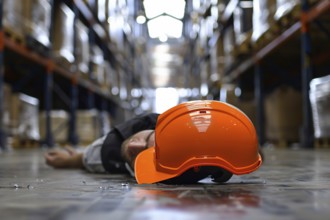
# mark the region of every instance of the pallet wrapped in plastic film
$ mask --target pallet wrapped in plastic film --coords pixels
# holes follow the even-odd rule
[[[314,127],[314,134],[315,138],[323,138],[330,139],[330,75],[322,77],[313,79],[310,84],[310,99],[312,110],[313,121]]]
[[[108,2],[112,0],[84,0],[85,3],[96,16],[101,23],[102,23],[106,22],[108,15]],[[112,1],[115,2],[117,1]]]
[[[91,109],[89,110],[78,110],[77,113],[77,125],[76,123],[77,130],[77,134],[79,139],[79,143],[85,145],[89,144],[101,136],[102,132],[101,131],[101,127],[99,111],[95,109]]]
[[[11,98],[10,105],[11,112],[10,119],[12,127],[12,133],[18,144],[27,141],[40,141],[39,122],[39,101],[38,99],[22,93],[14,93]]]
[[[75,59],[73,53],[73,42],[74,32],[73,34],[74,26],[74,13],[69,7],[62,3],[56,10],[55,22],[54,27],[55,29],[53,33],[54,34],[53,39],[53,53],[55,58],[58,62],[62,62],[64,64],[69,64],[73,63]]]
[[[75,24],[77,32],[76,37],[76,55],[75,59],[78,66],[78,69],[86,78],[89,70],[90,52],[89,38],[88,33],[88,28],[79,20],[77,20]]]
[[[103,52],[99,46],[95,45],[94,45],[90,48],[92,48],[91,59],[91,65],[92,69],[90,70],[91,72],[91,79],[95,81],[96,83],[100,85],[104,83],[105,79],[105,72],[104,59]]]
[[[20,1],[23,6],[24,19],[22,20],[24,24],[24,32],[27,38],[30,47],[38,47],[37,41],[46,48],[48,48],[50,43],[49,32],[50,34],[51,14],[51,5],[50,0],[23,0],[25,1]]]
[[[252,31],[253,5],[252,0],[251,2],[245,1],[241,2],[239,7],[238,7],[234,10],[233,19],[233,24],[235,35],[235,42],[238,48],[239,49],[237,49],[240,54],[244,54],[249,52],[250,48]]]
[[[68,132],[69,118],[69,114],[67,111],[63,110],[51,110],[50,113],[50,120],[51,126],[50,131],[52,134],[53,140],[55,144],[63,145],[67,143],[68,139]],[[45,140],[46,136],[46,113],[47,112],[43,111],[39,113],[39,119],[40,135],[42,140]]]
[[[234,31],[232,27],[228,27],[224,32],[223,37],[223,44],[224,62],[224,68],[225,70],[229,68],[234,64],[235,60],[235,35]]]
[[[23,6],[22,1],[12,0],[4,0],[3,3],[3,24],[6,34],[11,35],[15,38],[20,38],[15,40],[23,40],[24,38],[24,26],[22,20],[23,22]]]
[[[302,125],[302,96],[301,92],[293,88],[288,86],[282,85],[276,89],[265,98],[265,108],[266,130],[266,137],[269,141],[277,143],[281,145],[287,145],[299,141],[299,132]]]
[[[274,15],[274,19],[277,20],[279,20],[285,16],[286,16],[291,13],[293,13],[292,16],[296,18],[300,15],[300,8],[299,8],[301,0],[276,0],[276,11]],[[296,10],[297,9],[299,10]]]
[[[266,36],[268,32],[269,34],[272,27],[274,28],[274,15],[276,11],[276,0],[254,0],[253,3],[253,30],[251,40],[252,38],[252,43],[255,44],[259,45],[264,43],[263,40],[267,41],[270,36]]]
[[[8,135],[11,135],[12,133],[12,125],[11,116],[12,112],[11,109],[11,105],[12,89],[10,85],[6,83],[4,83],[3,86],[3,97],[5,97],[3,100],[3,113],[1,114],[2,118],[3,119],[0,119],[3,123],[4,129]]]

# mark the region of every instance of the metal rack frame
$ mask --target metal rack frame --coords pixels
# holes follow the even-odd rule
[[[255,97],[257,104],[257,131],[261,147],[265,142],[265,125],[263,77],[262,71],[260,65],[262,61],[276,49],[280,47],[295,35],[300,33],[301,41],[301,64],[302,70],[301,74],[302,78],[303,106],[303,127],[301,137],[301,145],[305,148],[309,148],[314,146],[313,128],[309,96],[309,84],[312,79],[311,54],[312,44],[310,37],[309,24],[325,13],[330,11],[330,1],[326,0],[322,0],[312,7],[310,7],[307,0],[301,0],[302,9],[301,14],[301,19],[288,28],[281,34],[265,46],[252,54],[251,56],[243,60],[234,68],[227,73],[224,79],[225,82],[232,82],[251,68],[254,67]],[[221,18],[221,23],[226,26],[233,12],[233,5],[237,5],[238,1],[236,0],[231,0],[228,4],[224,14]]]
[[[3,94],[4,72],[4,47],[20,55],[30,62],[42,66],[45,70],[45,77],[43,93],[44,93],[43,98],[45,104],[46,122],[45,140],[42,140],[43,144],[49,147],[54,147],[54,139],[51,130],[51,125],[50,114],[52,107],[53,96],[52,96],[54,81],[54,74],[59,75],[71,82],[70,101],[70,115],[68,141],[75,146],[78,142],[78,139],[76,129],[76,122],[77,118],[76,114],[78,107],[78,98],[79,94],[78,90],[78,86],[87,90],[89,95],[87,102],[88,108],[95,108],[95,94],[101,98],[100,105],[102,110],[107,110],[111,106],[107,103],[115,104],[116,106],[120,106],[120,102],[119,98],[112,96],[110,91],[104,91],[94,84],[89,80],[78,77],[77,70],[68,70],[56,64],[52,58],[51,49],[49,51],[50,54],[43,56],[23,46],[18,44],[12,40],[5,37],[4,35],[2,19],[3,15],[3,0],[0,0],[0,112],[0,150],[6,150],[6,132],[3,123],[2,117],[3,111],[3,103],[4,99]],[[103,50],[106,50],[105,58],[113,60],[117,66],[120,61],[126,60],[124,58],[115,60],[111,54],[117,54],[112,51],[116,50],[109,44],[110,40],[105,30],[96,26],[101,26],[91,11],[82,0],[74,0],[72,3],[72,7],[75,14],[75,20],[82,16],[88,21],[88,24],[93,33],[101,42]],[[49,34],[51,39],[54,23],[52,16]],[[54,0],[51,1],[52,14],[54,15]],[[133,71],[131,66],[121,63],[123,67],[128,68]],[[75,37],[73,44],[75,49],[76,47]],[[76,34],[75,29],[73,34]]]

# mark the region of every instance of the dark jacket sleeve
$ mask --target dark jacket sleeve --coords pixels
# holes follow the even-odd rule
[[[122,142],[132,135],[140,131],[148,129],[155,129],[157,119],[159,115],[154,113],[151,113],[146,115],[133,118],[118,125],[113,128],[108,134],[102,146],[101,153],[102,164],[106,170],[110,173],[126,173],[127,171],[125,167],[125,162],[121,156],[121,146]]]

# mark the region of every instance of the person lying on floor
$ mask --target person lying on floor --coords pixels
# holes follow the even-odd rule
[[[86,170],[93,173],[130,173],[131,175],[134,167],[134,160],[138,153],[147,148],[154,145],[154,131],[159,114],[151,113],[128,120],[116,126],[106,135],[96,140],[82,151],[78,151],[71,147],[67,147],[64,149],[55,149],[48,151],[45,155],[45,159],[47,164],[55,168],[77,168]]]
[[[245,114],[235,107],[218,101],[198,100],[179,104],[160,115],[153,113],[131,119],[116,126],[105,136],[97,140],[86,148],[84,152],[79,152],[72,148],[66,148],[66,150],[51,150],[45,154],[46,163],[55,168],[79,168],[96,173],[129,173],[136,178],[138,183],[155,183],[160,182],[172,184],[188,184],[195,183],[209,176],[216,182],[227,182],[233,174],[241,175],[255,171],[262,164],[262,154],[258,147],[258,143],[254,126]]]

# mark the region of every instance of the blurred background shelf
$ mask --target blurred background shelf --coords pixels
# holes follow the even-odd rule
[[[98,0],[34,0],[18,1],[2,0],[1,4],[0,65],[1,69],[0,90],[4,92],[0,97],[1,118],[0,135],[1,148],[5,149],[6,136],[13,136],[18,128],[7,128],[11,118],[8,101],[14,96],[19,105],[34,106],[18,98],[22,94],[37,99],[35,107],[43,116],[43,136],[37,141],[49,147],[57,144],[53,126],[55,118],[60,116],[57,111],[65,111],[67,115],[61,119],[67,125],[67,144],[79,145],[80,122],[89,110],[89,117],[109,122],[104,126],[98,123],[97,134],[103,134],[114,125],[129,118],[149,112],[160,112],[180,102],[199,99],[213,99],[230,103],[240,108],[250,117],[258,132],[260,146],[272,143],[289,146],[297,145],[308,148],[328,142],[329,136],[319,136],[316,131],[320,124],[314,119],[318,113],[326,121],[321,105],[327,106],[327,92],[319,89],[326,87],[327,81],[321,82],[316,92],[310,89],[312,80],[323,79],[329,74],[330,42],[330,0],[206,0],[178,0],[174,2],[140,1],[128,0],[120,1]]]

